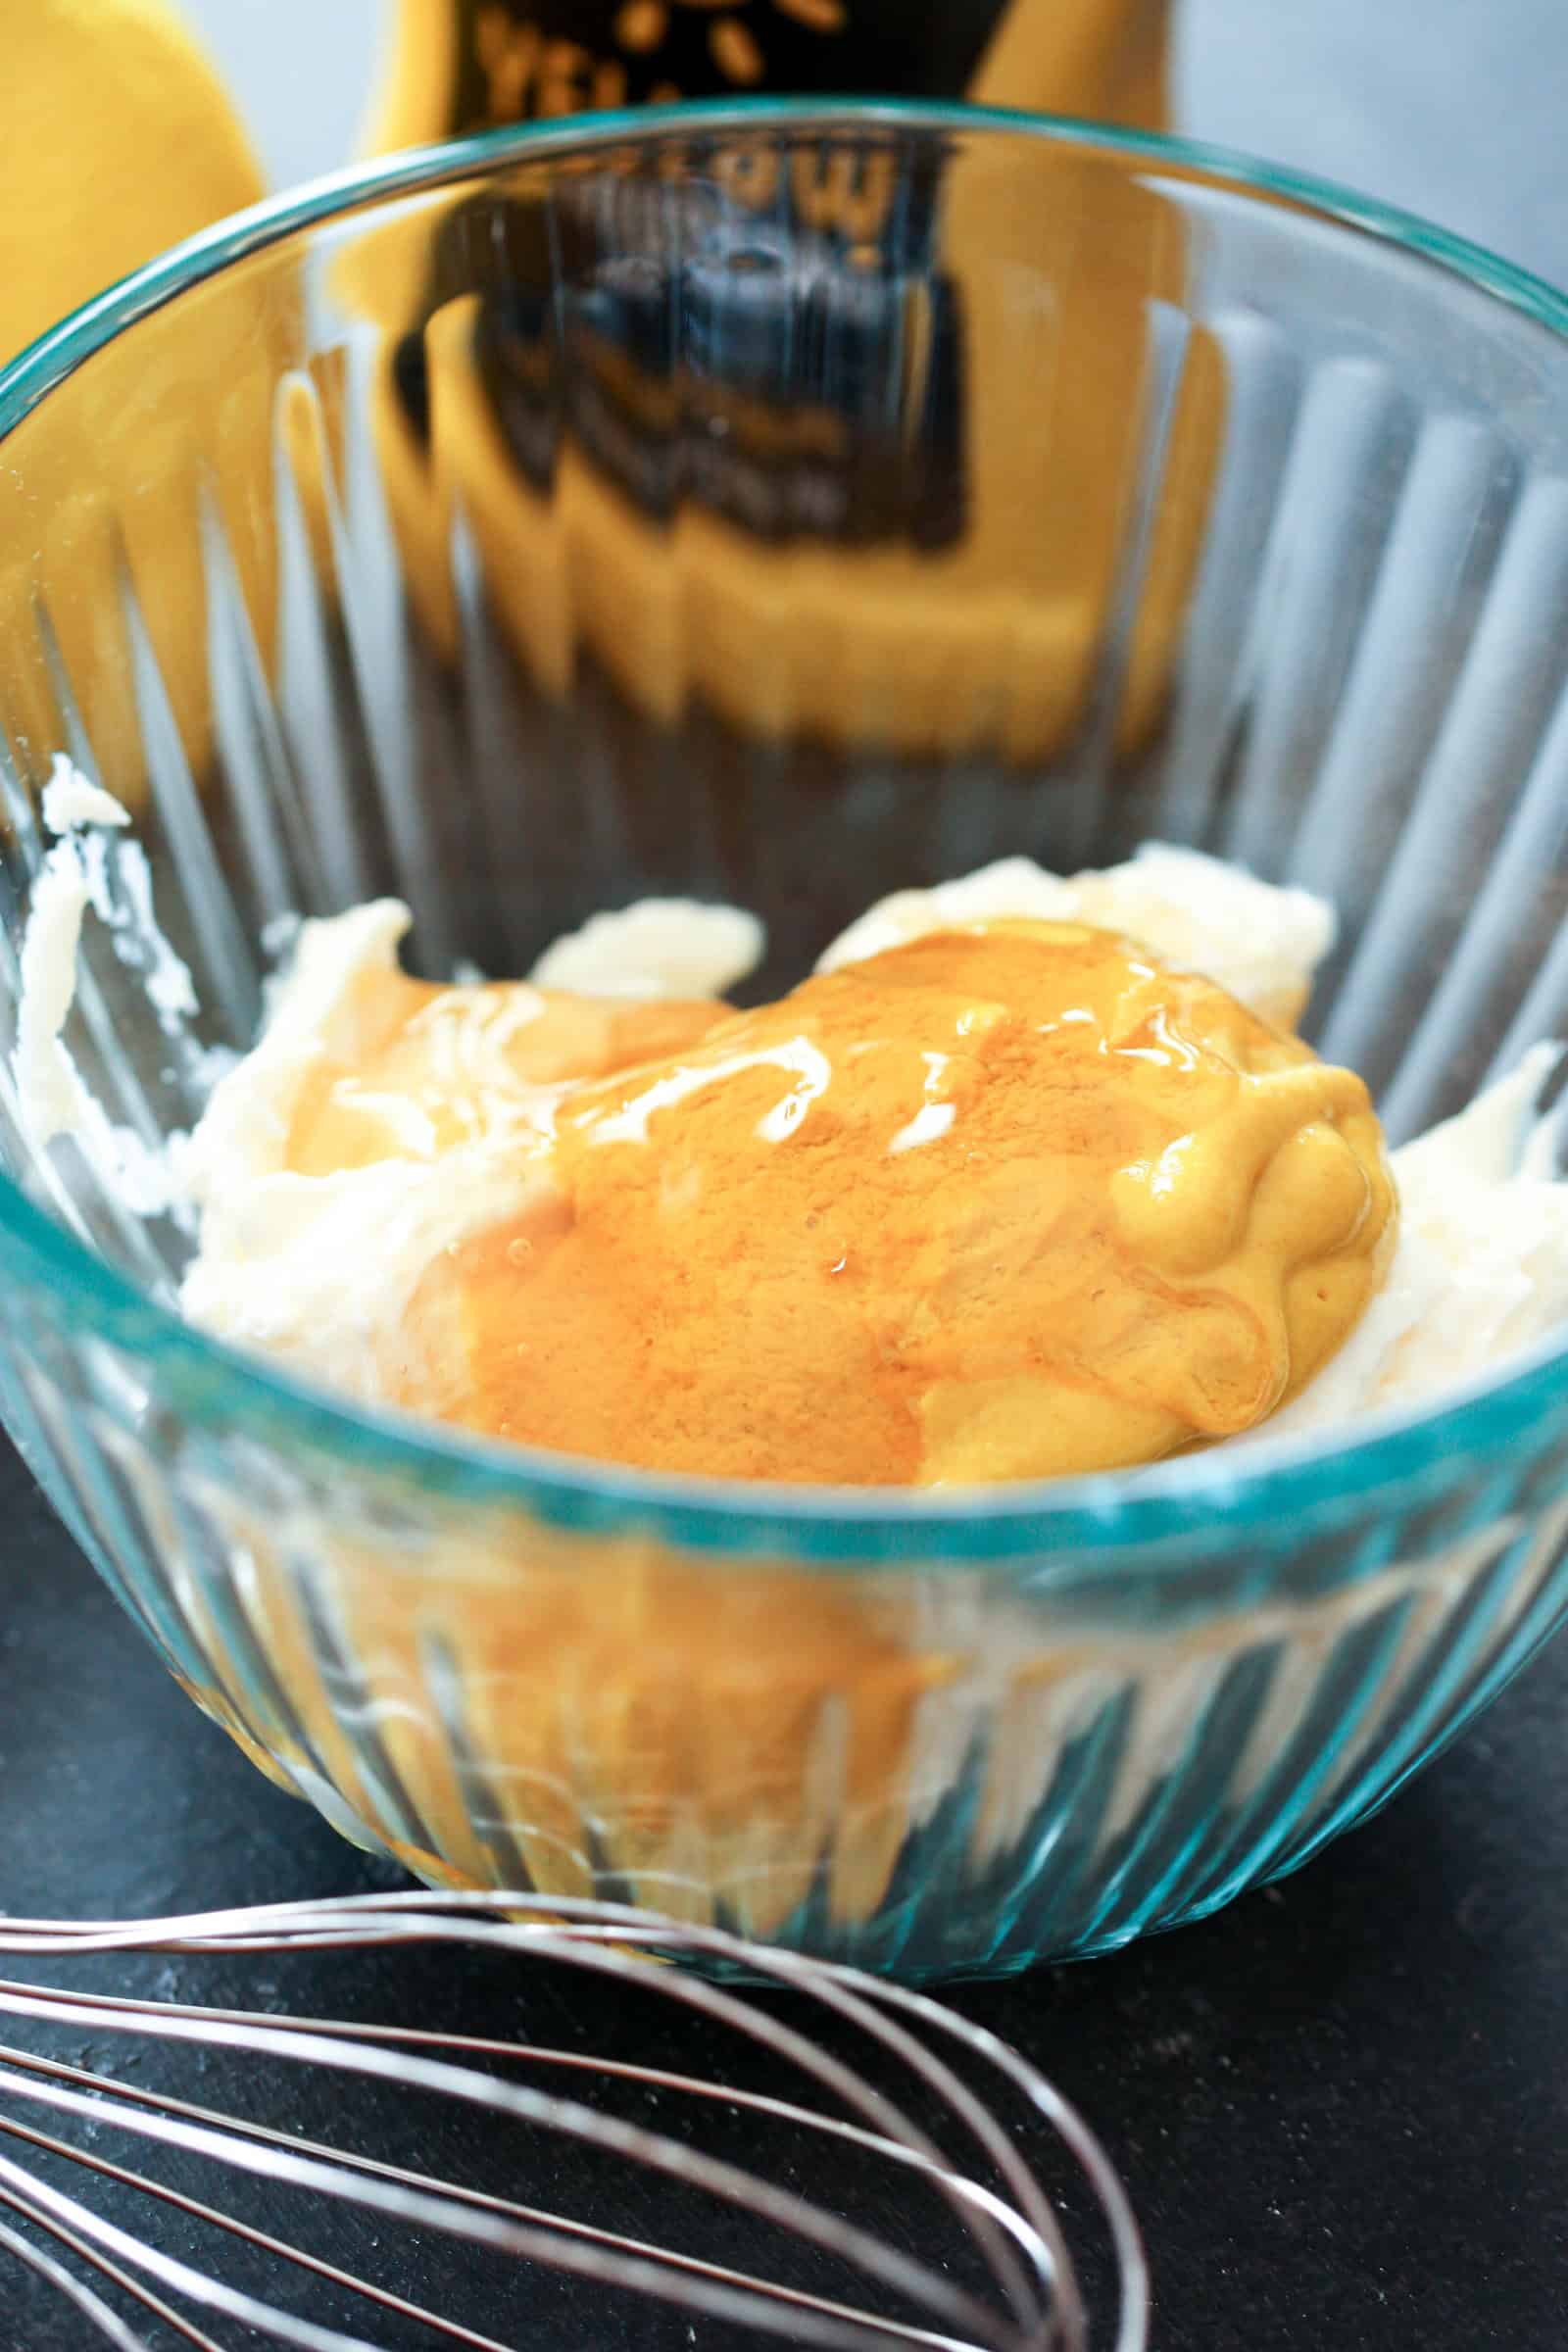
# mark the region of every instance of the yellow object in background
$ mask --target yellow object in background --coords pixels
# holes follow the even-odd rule
[[[0,154],[0,361],[8,360],[71,310],[164,248],[263,194],[261,172],[224,89],[191,38],[162,0],[24,0],[5,11]]]
[[[25,514],[12,515],[0,537],[0,624],[20,642],[40,610],[55,643],[41,641],[29,675],[15,662],[4,722],[25,770],[46,773],[49,754],[68,740],[52,662],[56,652],[94,754],[122,789],[140,772],[139,722],[115,590],[120,567],[138,587],[176,725],[193,760],[206,738],[205,587],[190,466],[175,452],[199,448],[216,484],[247,485],[268,448],[272,371],[244,365],[246,343],[279,325],[228,292],[187,316],[176,332],[154,318],[139,330],[147,353],[140,399],[126,407],[122,374],[103,404],[66,403],[64,424],[48,414],[24,423],[26,476],[40,491],[55,474],[69,488],[47,550],[30,543]],[[169,246],[263,195],[263,175],[219,77],[164,0],[12,0],[0,37],[0,358],[7,361],[77,306]],[[270,579],[265,533],[239,529],[232,546],[260,638],[268,633]]]
[[[1186,260],[1169,206],[1083,156],[1061,152],[998,186],[961,155],[945,175],[930,231],[932,285],[952,310],[935,327],[965,410],[948,517],[937,531],[895,498],[872,529],[814,527],[775,536],[748,525],[742,480],[731,504],[693,492],[669,517],[652,511],[584,428],[573,349],[563,428],[543,481],[520,461],[483,354],[495,324],[464,265],[443,284],[440,226],[427,217],[367,240],[341,283],[388,333],[375,426],[412,595],[434,644],[455,649],[458,621],[446,552],[455,510],[466,514],[509,635],[545,692],[564,696],[584,651],[656,724],[674,724],[692,698],[709,704],[742,736],[803,735],[933,757],[995,751],[1021,762],[1052,756],[1087,708],[1131,515],[1150,413],[1152,305],[1181,293]],[[695,97],[855,93],[949,97],[1159,125],[1166,114],[1167,0],[952,0],[941,9],[871,0],[402,0],[369,143],[376,150],[454,136],[497,122]],[[1219,355],[1202,332],[1193,335],[1168,445],[1166,478],[1116,714],[1120,741],[1142,738],[1157,720],[1203,524],[1225,400]],[[842,146],[814,175],[777,183],[763,129],[731,194],[826,240],[841,274],[885,267],[877,242],[896,197],[892,148],[858,166]],[[633,352],[589,353],[586,401],[601,409],[605,382],[623,405],[620,431],[658,451],[691,405],[681,371],[642,374]],[[824,433],[839,419],[752,401],[749,416],[689,421],[692,435],[722,430],[744,466],[747,434],[772,441],[760,472],[779,478],[778,443]],[[495,304],[514,380],[549,358],[515,340],[499,280]],[[1093,213],[1097,258],[1084,269],[1078,223]],[[410,345],[424,396],[408,399]],[[840,470],[852,488],[861,464],[851,450]]]
[[[368,239],[338,282],[386,337],[375,431],[413,600],[436,649],[456,638],[449,554],[454,509],[468,513],[506,629],[546,693],[564,694],[584,652],[656,725],[704,701],[743,736],[793,734],[936,756],[994,750],[1023,762],[1050,756],[1072,734],[1092,687],[1146,428],[1150,301],[1180,289],[1184,264],[1165,206],[1069,154],[1000,217],[978,170],[953,170],[929,230],[933,284],[954,315],[934,324],[936,359],[961,375],[964,417],[938,528],[898,490],[871,529],[812,528],[772,540],[724,500],[692,496],[671,519],[649,511],[569,418],[547,489],[519,466],[479,359],[477,304],[445,292],[432,215]],[[674,97],[842,90],[949,96],[1155,122],[1164,117],[1168,0],[958,0],[929,11],[886,0],[400,0],[371,145],[450,137],[498,120]],[[272,385],[295,337],[278,302],[258,318],[241,280],[174,329],[145,324],[145,397],[130,411],[75,418],[70,446],[38,450],[54,421],[28,426],[30,467],[83,483],[66,538],[46,552],[0,541],[0,611],[44,613],[38,660],[0,714],[30,770],[72,733],[60,669],[99,765],[135,798],[145,730],[116,597],[116,565],[139,585],[175,729],[198,774],[211,743],[203,635],[208,610],[194,484],[213,487],[263,661],[273,642],[274,553],[268,482]],[[169,244],[260,195],[262,178],[221,84],[162,0],[32,0],[8,27],[0,194],[0,357]],[[1118,735],[1141,737],[1158,715],[1204,514],[1224,391],[1212,349],[1193,339],[1164,499],[1121,695]],[[779,191],[801,227],[838,251],[876,245],[875,173],[852,188],[838,158],[816,185]],[[1107,204],[1124,216],[1116,275],[1076,266],[1074,218]],[[765,416],[754,401],[742,426],[777,440],[850,424],[841,479],[865,478],[852,418]],[[430,397],[421,419],[399,392],[392,364],[411,336],[422,343]],[[635,406],[681,389],[638,374],[635,354],[607,351]],[[1054,312],[1014,298],[1019,271],[1053,275],[1061,290]],[[319,522],[318,451],[294,452],[308,515]],[[1071,380],[1054,364],[1065,346],[1077,355]]]
[[[437,140],[509,121],[718,96],[889,94],[1069,112],[1152,125],[1164,118],[1170,0],[397,0],[396,23],[375,106],[369,144],[379,150]]]

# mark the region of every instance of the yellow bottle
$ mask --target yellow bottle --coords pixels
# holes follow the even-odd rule
[[[48,546],[30,544],[21,512],[0,539],[0,621],[7,649],[1,719],[25,764],[46,774],[49,754],[71,740],[60,678],[106,778],[133,794],[141,773],[140,724],[123,633],[115,622],[121,563],[136,587],[176,724],[194,760],[206,740],[205,582],[192,492],[196,468],[177,454],[201,451],[220,486],[266,464],[271,383],[255,357],[257,322],[248,305],[218,300],[178,331],[156,320],[137,330],[144,359],[131,401],[121,369],[97,391],[90,377],[20,426],[12,455],[41,510],[56,514]],[[0,361],[8,360],[74,308],[171,244],[261,197],[263,177],[220,81],[163,0],[28,0],[6,11],[0,166]],[[239,534],[234,558],[264,637],[272,593],[265,542]]]
[[[1001,193],[976,162],[951,173],[932,231],[936,353],[959,384],[963,436],[946,502],[897,483],[875,514],[820,519],[833,495],[805,477],[818,519],[781,535],[755,522],[779,457],[844,430],[843,416],[762,412],[736,387],[716,389],[733,464],[662,516],[639,490],[640,448],[654,445],[672,387],[623,348],[595,354],[546,468],[533,479],[498,383],[496,299],[474,291],[471,258],[446,268],[440,230],[369,238],[346,282],[387,330],[376,425],[412,594],[435,642],[455,648],[457,620],[447,557],[454,508],[462,506],[487,565],[492,597],[538,683],[563,695],[585,649],[650,717],[670,721],[699,698],[747,734],[800,733],[927,755],[988,750],[1034,761],[1059,746],[1083,713],[1113,588],[1145,428],[1150,299],[1179,291],[1185,263],[1160,200],[1072,155],[1057,155],[1021,195],[1016,178]],[[1159,123],[1165,113],[1167,0],[982,0],[921,10],[897,0],[403,0],[369,139],[375,149],[432,140],[501,122],[695,96],[893,91]],[[1157,713],[1207,498],[1223,393],[1216,354],[1200,335],[1191,342],[1163,502],[1117,718],[1122,738],[1143,733]],[[890,176],[803,159],[783,191],[761,152],[750,192],[836,245],[871,255],[893,198]],[[1022,313],[1010,287],[1045,269],[1054,280],[1055,301]],[[1094,210],[1097,253],[1115,250],[1115,273],[1085,262],[1079,220]],[[852,451],[837,487],[853,508],[872,469]],[[540,351],[512,347],[500,377],[541,363]],[[619,404],[614,430],[595,429],[608,397]]]
[[[371,140],[376,148],[421,143],[513,120],[714,96],[893,94],[1059,111],[1153,125],[1165,115],[1168,0],[401,0]]]

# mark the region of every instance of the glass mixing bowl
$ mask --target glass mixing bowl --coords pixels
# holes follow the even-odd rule
[[[91,305],[17,363],[0,385],[0,766],[8,1049],[52,756],[64,751],[131,808],[165,930],[195,975],[200,1014],[150,1010],[145,932],[89,924],[67,1043],[114,1120],[155,1145],[196,1115],[220,1050],[250,1042],[274,920],[395,891],[413,905],[416,968],[514,971],[589,912],[657,892],[731,900],[766,917],[771,990],[877,895],[1024,852],[1058,869],[1113,861],[1149,836],[1206,847],[1331,895],[1344,927],[1309,1031],[1375,1084],[1396,1137],[1449,1109],[1568,1012],[1562,837],[1568,744],[1568,309],[1554,293],[1439,232],[1331,190],[1158,138],[934,107],[748,105],[512,131],[355,172],[223,225]],[[1568,1354],[1557,1345],[1434,1411],[1178,1458],[1140,1473],[953,1495],[723,1487],[525,1452],[354,1407],[185,1327],[173,1304],[187,1235],[132,1208],[93,1139],[30,1148],[8,1062],[0,1105],[4,1418],[72,1529],[190,1693],[273,1777],[431,1883],[616,1896],[910,1977],[1015,1969],[1210,1912],[1378,1806],[1495,1692],[1568,1607]]]

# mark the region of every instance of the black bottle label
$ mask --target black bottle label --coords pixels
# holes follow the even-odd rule
[[[743,202],[717,205],[702,181],[625,179],[607,214],[603,189],[563,178],[548,198],[488,196],[448,216],[433,250],[426,311],[478,292],[472,358],[495,421],[521,474],[537,491],[548,489],[565,437],[646,515],[662,519],[688,501],[773,544],[806,537],[863,547],[897,541],[926,552],[952,544],[962,530],[963,396],[959,309],[952,282],[932,264],[939,162],[874,138],[790,155],[764,138],[721,159],[743,168]],[[426,429],[421,336],[403,342],[395,373],[411,424]]]
[[[492,122],[728,94],[894,94],[914,97],[954,96],[964,90],[1009,0],[457,0],[461,27],[454,130]]]

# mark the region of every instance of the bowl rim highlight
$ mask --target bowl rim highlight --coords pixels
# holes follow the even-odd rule
[[[1442,1404],[1370,1413],[1349,1437],[1256,1438],[1138,1469],[949,1493],[783,1485],[672,1476],[505,1444],[349,1400],[192,1327],[72,1236],[0,1171],[0,1277],[52,1293],[62,1316],[148,1363],[188,1421],[281,1445],[349,1473],[412,1483],[423,1497],[521,1511],[544,1524],[602,1538],[655,1538],[686,1550],[857,1572],[875,1564],[1033,1568],[1071,1555],[1075,1579],[1125,1569],[1128,1551],[1169,1546],[1172,1575],[1194,1572],[1190,1540],[1229,1525],[1259,1543],[1299,1536],[1308,1518],[1335,1525],[1376,1494],[1429,1483],[1458,1459],[1495,1456],[1561,1413],[1568,1396],[1568,1335],[1537,1344],[1510,1370],[1458,1384]],[[1202,142],[1066,117],[923,101],[751,99],[627,110],[508,126],[345,168],[226,218],[92,298],[0,368],[0,449],[15,427],[83,364],[137,321],[230,268],[317,225],[517,163],[760,128],[785,135],[871,129],[1037,141],[1208,180],[1248,199],[1282,200],[1342,231],[1386,242],[1434,264],[1568,341],[1568,295],[1467,239],[1338,184]]]

